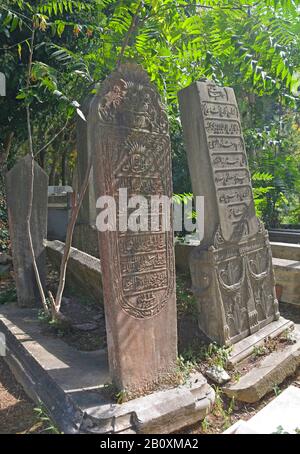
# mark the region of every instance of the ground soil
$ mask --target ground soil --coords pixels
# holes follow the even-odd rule
[[[20,385],[16,381],[3,359],[0,357],[0,434],[37,434],[51,432],[50,427],[51,423],[42,420],[39,410],[35,410],[36,406],[27,396]]]

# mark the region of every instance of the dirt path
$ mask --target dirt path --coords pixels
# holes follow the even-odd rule
[[[20,385],[16,381],[3,359],[0,357],[0,434],[32,434],[45,433],[45,431],[49,425],[46,421],[42,421],[37,411],[33,410],[36,406],[27,396]]]

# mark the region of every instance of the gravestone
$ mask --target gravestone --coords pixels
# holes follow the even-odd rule
[[[110,370],[114,382],[120,389],[145,389],[160,381],[164,375],[173,372],[177,355],[177,336],[173,230],[171,224],[171,230],[164,232],[161,228],[154,231],[111,231],[99,232],[99,239],[107,333],[108,350]],[[94,156],[94,177],[96,198],[103,195],[113,196],[118,209],[119,188],[128,188],[128,199],[133,195],[142,195],[148,198],[152,195],[172,196],[172,185],[171,159],[167,117],[156,90],[151,84],[146,73],[136,64],[123,65],[106,79],[92,105],[89,121],[89,137]]]
[[[194,196],[205,196],[204,227],[204,237],[202,242],[190,256],[190,266],[194,291],[198,301],[199,313],[198,319],[200,328],[212,339],[221,344],[231,344],[237,342],[279,318],[278,303],[275,294],[271,250],[267,232],[255,214],[255,210],[250,177],[238,108],[233,89],[226,87],[220,87],[209,81],[199,81],[178,92],[182,123]]]
[[[66,237],[67,229],[69,221],[71,214],[73,203],[73,190],[71,186],[48,186],[48,211],[47,234],[47,238],[50,240],[56,240],[65,241]]]
[[[28,211],[31,174],[31,156],[28,155],[18,161],[18,162],[7,174],[6,180],[7,186],[7,198],[10,236],[11,241],[14,271],[18,302],[19,306],[24,307],[36,306],[40,300],[39,293],[34,272],[32,258],[30,250],[26,220]],[[31,221],[31,231],[34,251],[41,279],[42,285],[45,285],[46,272],[45,249],[43,242],[47,235],[47,202],[48,176],[36,162],[34,164],[34,184],[33,201]]]
[[[72,245],[80,250],[94,256],[99,257],[98,246],[98,238],[96,226],[96,202],[94,188],[94,180],[93,169],[92,167],[89,181],[74,230]],[[90,143],[88,139],[88,130],[90,119],[90,113],[91,105],[96,95],[91,94],[86,97],[81,106],[81,109],[84,114],[86,120],[83,120],[81,117],[77,116],[77,163],[74,181],[75,190],[79,192],[83,184],[90,159],[91,159],[91,152]]]

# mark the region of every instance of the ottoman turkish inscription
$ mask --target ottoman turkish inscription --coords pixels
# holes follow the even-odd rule
[[[150,82],[147,75],[139,66],[127,64],[109,76],[104,83],[98,96],[94,103],[92,116],[95,122],[91,127],[94,158],[95,191],[97,198],[101,195],[113,195],[117,209],[117,231],[99,232],[99,238],[106,316],[110,368],[115,382],[122,388],[139,388],[151,381],[157,380],[160,374],[171,370],[175,364],[177,353],[177,340],[173,230],[164,232],[160,225],[156,231],[133,231],[120,228],[123,216],[130,216],[136,209],[120,206],[119,189],[127,188],[128,201],[131,196],[144,196],[148,201],[151,195],[172,197],[171,155],[167,116],[163,108],[158,94]]]
[[[238,109],[233,89],[226,87],[220,87],[209,81],[201,81],[193,84],[179,93],[179,98],[182,122],[194,195],[205,195],[205,215],[209,217],[209,222],[205,221],[204,239],[201,245],[191,254],[190,265],[194,291],[198,301],[199,313],[199,326],[210,338],[222,344],[232,344],[255,332],[272,321],[279,318],[278,303],[275,294],[271,251],[267,232],[255,214],[251,183]]]

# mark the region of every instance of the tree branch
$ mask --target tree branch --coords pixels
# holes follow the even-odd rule
[[[68,124],[69,120],[68,118],[63,127],[62,127],[60,131],[51,138],[49,142],[48,142],[35,153],[34,156],[35,157],[45,150],[48,146],[50,146],[53,141],[64,131]]]
[[[31,173],[30,180],[29,199],[29,203],[27,216],[26,220],[29,245],[31,253],[33,265],[36,281],[41,299],[41,301],[45,311],[48,312],[48,309],[45,295],[36,261],[31,231],[31,222],[33,202],[34,186],[34,159],[33,146],[31,126],[30,117],[30,106],[28,102],[26,104],[26,111],[27,125],[28,137],[29,151],[31,158]],[[33,55],[35,32],[34,24],[33,27],[30,42],[29,51],[28,70],[26,82],[26,89],[28,90],[30,86],[30,82],[31,76]]]
[[[117,68],[119,68],[122,63],[122,60],[126,49],[128,45],[131,34],[133,33],[138,24],[138,15],[143,5],[143,1],[140,1],[140,2],[135,13],[132,18],[131,24],[127,32],[124,40],[122,46],[117,62]]]
[[[87,168],[84,180],[79,195],[78,200],[76,200],[76,193],[74,199],[70,220],[68,224],[65,244],[64,251],[61,263],[58,289],[56,294],[55,301],[51,293],[49,295],[51,303],[52,318],[55,320],[64,320],[64,316],[60,312],[62,297],[65,285],[66,273],[68,261],[70,256],[70,252],[72,244],[72,240],[74,229],[82,203],[89,181],[92,165],[92,158],[90,158]]]

